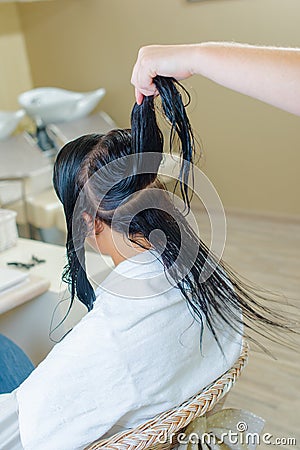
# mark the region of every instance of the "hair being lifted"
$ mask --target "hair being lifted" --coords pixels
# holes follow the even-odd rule
[[[138,236],[142,236],[151,243],[151,248],[161,255],[160,260],[168,274],[174,281],[187,303],[192,315],[199,323],[203,331],[204,320],[218,342],[215,326],[222,320],[238,333],[241,329],[241,322],[245,327],[244,334],[253,340],[250,330],[269,338],[278,341],[278,331],[293,331],[293,326],[280,314],[259,300],[275,299],[266,290],[260,289],[241,279],[223,260],[219,261],[206,245],[195,233],[182,213],[172,202],[169,195],[161,195],[161,205],[140,210],[133,218],[127,213],[117,223],[112,225],[114,212],[123,205],[130,209],[130,202],[126,203],[127,197],[150,186],[156,186],[163,192],[164,186],[159,183],[157,173],[162,157],[164,142],[163,135],[158,125],[154,97],[145,97],[141,105],[134,104],[131,117],[131,130],[114,130],[104,135],[95,134],[81,137],[65,145],[58,155],[54,169],[54,187],[64,207],[67,227],[67,253],[68,263],[64,271],[63,278],[70,286],[71,306],[76,296],[91,311],[96,295],[86,275],[84,241],[90,230],[82,214],[74,214],[75,205],[85,184],[93,178],[88,195],[82,202],[82,213],[91,211],[100,196],[102,201],[96,207],[95,217],[122,233],[129,232],[127,237],[139,244]],[[163,114],[171,126],[169,149],[171,153],[177,137],[182,164],[179,175],[180,192],[188,213],[190,209],[190,199],[188,181],[192,176],[195,142],[192,130],[176,80],[157,76],[154,80],[161,100]],[[119,168],[121,179],[116,184],[108,168],[105,173],[105,168],[113,160],[120,161]],[[129,171],[128,166],[122,165],[122,156],[137,155]],[[203,281],[203,270],[208,261],[215,267],[209,277]],[[185,274],[185,268],[189,263],[190,255],[196,252],[196,256],[190,270]],[[153,230],[160,230],[165,238],[149,238]],[[151,158],[151,168],[146,157],[148,153],[155,154],[158,158]],[[103,185],[105,185],[105,195],[101,196]],[[97,177],[97,172],[101,169],[101,178]],[[282,341],[286,341],[283,334]]]

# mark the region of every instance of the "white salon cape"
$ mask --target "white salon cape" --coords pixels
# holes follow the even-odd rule
[[[99,287],[96,292],[97,296],[93,310],[86,315],[61,342],[56,345],[45,359],[17,389],[9,394],[0,395],[0,450],[79,450],[101,437],[108,437],[119,431],[134,427],[162,412],[178,405],[203,388],[229,369],[239,357],[242,344],[242,337],[223,326],[216,330],[224,351],[223,355],[209,330],[205,326],[200,349],[200,325],[193,318],[179,290],[169,282],[162,265],[149,250],[120,263]]]

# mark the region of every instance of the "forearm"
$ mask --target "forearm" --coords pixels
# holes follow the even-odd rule
[[[250,46],[244,44],[209,42],[190,46],[191,64],[191,72],[204,76],[226,87],[258,99],[295,114],[300,115],[300,49]]]

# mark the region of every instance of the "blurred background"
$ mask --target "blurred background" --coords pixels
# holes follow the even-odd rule
[[[128,126],[130,110],[134,100],[133,89],[130,83],[131,72],[139,46],[156,43],[190,43],[213,40],[244,42],[254,44],[282,46],[298,46],[300,41],[299,21],[300,3],[296,0],[210,0],[195,2],[183,0],[129,0],[53,0],[21,3],[5,3],[0,5],[0,49],[2,60],[0,84],[1,109],[13,109],[17,107],[17,96],[22,92],[38,86],[55,86],[75,91],[89,91],[103,86],[108,92],[99,106],[104,110],[122,127]],[[192,95],[192,104],[189,109],[192,124],[202,139],[206,156],[206,163],[203,168],[215,185],[226,207],[263,212],[291,214],[300,214],[299,189],[298,176],[300,163],[298,118],[219,86],[201,77],[194,77],[185,83]]]
[[[0,290],[0,330],[22,345],[37,364],[52,347],[48,334],[50,319],[64,286],[59,281],[64,262],[64,220],[61,208],[51,187],[52,165],[56,150],[66,141],[86,132],[95,131],[104,132],[113,127],[129,127],[134,91],[130,83],[131,72],[140,47],[149,44],[176,44],[206,41],[230,41],[261,45],[300,47],[300,2],[296,0],[205,0],[201,1],[169,0],[44,0],[46,1],[0,2],[0,111],[22,111],[15,127],[0,144],[0,207],[18,213],[6,220],[17,220],[19,238],[7,247],[3,242],[0,259],[3,269],[9,261],[28,262],[33,252],[47,262],[30,268],[30,277],[49,282],[26,296],[20,288],[18,296]],[[228,228],[224,258],[240,273],[256,283],[299,303],[300,281],[300,182],[300,126],[298,117],[224,88],[200,76],[195,76],[184,82],[192,97],[188,111],[194,130],[203,143],[204,157],[200,166],[217,189],[226,211]],[[270,343],[269,348],[278,360],[273,360],[264,354],[254,353],[244,375],[231,395],[229,405],[245,408],[263,416],[267,420],[266,430],[276,436],[297,436],[299,447],[299,355],[289,349]],[[97,101],[90,111],[65,123],[43,117],[41,111],[30,112],[29,102],[40,109],[45,99],[47,109],[56,95],[72,96],[80,102],[86,96],[76,97],[76,93],[92,93]],[[90,254],[91,273],[99,282],[111,268]],[[195,208],[202,235],[210,239],[209,221],[203,217],[201,206],[196,204]],[[65,92],[41,91],[38,101],[36,88],[61,88]],[[84,313],[79,306],[75,318],[66,325],[66,330]],[[30,91],[30,95],[20,102],[20,94]],[[284,448],[298,448],[293,444]]]

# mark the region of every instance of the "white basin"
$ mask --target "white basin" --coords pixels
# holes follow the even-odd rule
[[[19,110],[14,112],[4,111],[0,111],[0,140],[4,140],[10,136],[16,128],[20,121],[24,116],[25,115],[25,111],[23,110]]]
[[[26,110],[27,114],[36,120],[40,120],[45,124],[56,123],[70,121],[81,118],[89,114],[103,97],[106,91],[102,88],[92,91],[83,93],[70,91],[58,88],[50,87],[46,87],[42,88],[38,88],[25,92],[18,97],[20,105]]]

